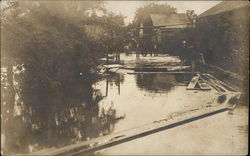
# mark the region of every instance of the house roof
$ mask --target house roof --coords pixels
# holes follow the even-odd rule
[[[198,18],[208,16],[214,15],[224,12],[231,11],[235,9],[238,9],[244,7],[249,6],[249,5],[248,1],[224,1],[220,3],[209,9],[198,16]]]
[[[172,14],[168,15],[164,14],[150,14],[151,20],[152,18],[153,26],[167,26],[164,28],[183,28],[187,27],[187,23],[188,21],[186,15],[187,14]]]

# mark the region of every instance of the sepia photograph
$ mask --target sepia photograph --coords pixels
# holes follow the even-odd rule
[[[0,4],[1,16],[1,146],[1,155],[6,156],[85,156],[154,155],[248,155],[249,91],[249,45],[250,3],[245,0],[226,0],[222,1],[210,0],[169,0],[68,0],[2,0]]]

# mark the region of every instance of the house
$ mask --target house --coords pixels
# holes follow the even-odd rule
[[[141,50],[144,51],[152,51],[157,49],[158,52],[166,52],[171,53],[169,52],[174,51],[179,41],[183,35],[177,35],[175,34],[180,34],[188,28],[189,28],[189,23],[186,14],[174,13],[172,14],[152,14],[146,15],[140,19],[140,21],[138,24],[138,29],[139,29],[138,33],[139,39],[141,42]]]
[[[249,3],[246,1],[223,1],[198,16],[196,23],[196,30],[197,34],[195,34],[198,47],[199,51],[203,53],[206,61],[209,64],[215,65],[221,68],[241,75],[247,71],[248,64],[249,60],[247,60],[248,56],[249,45]]]

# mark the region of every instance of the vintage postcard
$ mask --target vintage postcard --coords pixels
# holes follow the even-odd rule
[[[118,155],[248,155],[249,71],[249,1],[141,1],[84,1],[10,0],[0,1],[1,7],[1,155],[46,156]]]

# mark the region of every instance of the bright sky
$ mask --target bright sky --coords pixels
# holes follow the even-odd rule
[[[164,4],[166,3],[176,8],[178,13],[185,13],[187,9],[188,10],[194,10],[197,15],[201,14],[202,13],[208,9],[212,7],[221,2],[222,1],[106,1],[105,6],[107,9],[108,10],[118,14],[120,13],[125,16],[126,16],[125,20],[125,24],[131,23],[133,19],[135,14],[136,9],[145,5],[152,3],[160,4]]]

